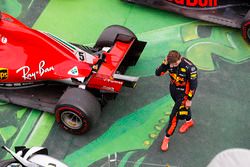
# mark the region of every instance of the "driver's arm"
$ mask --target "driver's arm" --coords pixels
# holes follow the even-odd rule
[[[167,61],[167,60],[164,59],[161,65],[156,69],[155,74],[157,76],[161,76],[165,74],[168,70],[170,67],[170,66]]]

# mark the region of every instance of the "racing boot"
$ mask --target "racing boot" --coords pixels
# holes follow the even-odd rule
[[[161,149],[162,151],[166,152],[168,149],[168,144],[170,140],[170,138],[165,136],[162,142]]]
[[[194,121],[192,119],[188,121],[187,121],[180,127],[179,132],[181,133],[185,133],[188,129],[194,125]]]

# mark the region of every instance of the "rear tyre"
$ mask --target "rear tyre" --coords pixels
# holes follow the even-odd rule
[[[111,25],[104,29],[102,33],[96,42],[94,48],[101,49],[104,47],[109,47],[113,45],[115,41],[118,34],[122,34],[127,36],[136,38],[135,34],[132,31],[125,27],[118,25]]]
[[[84,133],[88,131],[97,121],[100,115],[101,111],[100,103],[98,101],[93,95],[86,90],[85,90],[78,88],[68,88],[59,100],[56,106],[55,112],[56,118],[57,123],[65,130],[73,134],[75,134],[79,135]]]
[[[250,44],[250,20],[248,20],[244,22],[243,23],[241,27],[241,29],[242,35],[245,41],[249,44]]]

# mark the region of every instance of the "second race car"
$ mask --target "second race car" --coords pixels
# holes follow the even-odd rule
[[[250,44],[250,2],[246,0],[124,0],[124,1],[148,6],[177,13],[188,17],[202,20],[231,27],[241,29],[242,35],[245,40]]]

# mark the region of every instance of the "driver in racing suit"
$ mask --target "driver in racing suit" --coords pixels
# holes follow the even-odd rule
[[[162,141],[161,150],[166,152],[168,149],[169,137],[173,134],[176,127],[179,119],[184,119],[187,121],[180,127],[179,132],[184,134],[188,129],[194,125],[194,122],[191,117],[191,112],[190,108],[192,103],[192,99],[194,96],[197,86],[197,69],[195,65],[191,61],[186,58],[182,57],[178,51],[172,50],[163,61],[161,65],[157,68],[155,72],[156,76],[161,76],[168,72],[170,77],[170,92],[171,96],[175,103],[175,104],[170,115],[168,126],[166,130],[166,135]]]

